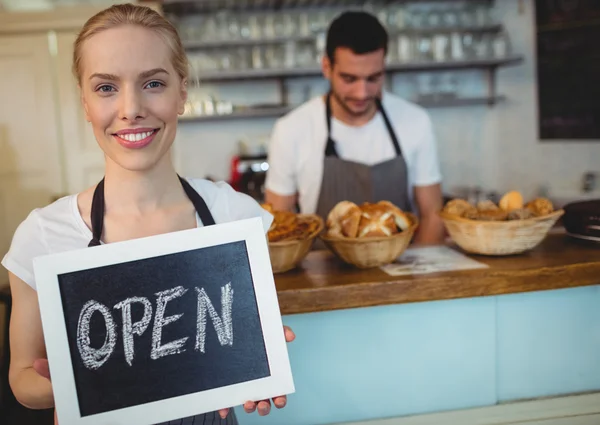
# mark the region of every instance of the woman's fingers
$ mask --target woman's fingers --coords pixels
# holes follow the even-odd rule
[[[252,413],[256,410],[257,404],[257,403],[251,401],[247,401],[244,405],[244,409],[246,413]]]
[[[285,339],[287,343],[294,341],[295,337],[295,335],[291,328],[287,326],[284,326]]]

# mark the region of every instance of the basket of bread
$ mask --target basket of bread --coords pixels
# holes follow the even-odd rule
[[[462,199],[454,199],[447,202],[441,213],[441,217],[450,236],[459,247],[470,253],[486,255],[508,255],[519,254],[534,248],[545,238],[549,231],[563,214],[563,209],[555,210],[551,201],[545,198],[536,198],[524,204],[523,195],[517,191],[510,191],[503,195],[497,204],[490,200],[480,201],[475,205]]]
[[[376,267],[391,263],[403,253],[410,243],[419,222],[414,215],[403,211],[388,201],[381,201],[377,203],[364,203],[360,205],[347,201],[342,201],[335,205],[328,215],[326,222],[326,231],[320,237],[327,247],[332,251],[343,261],[359,268],[367,268]]]
[[[268,232],[268,244],[273,273],[282,273],[296,268],[309,252],[315,239],[324,228],[324,222],[322,218],[314,214],[298,214],[286,211],[275,211],[270,204],[263,204],[262,207],[273,215],[274,219]]]

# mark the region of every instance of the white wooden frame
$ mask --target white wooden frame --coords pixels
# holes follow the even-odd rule
[[[109,423],[115,425],[148,425],[242,404],[249,400],[261,400],[295,392],[267,244],[261,218],[244,220],[116,243],[39,257],[34,260],[34,266],[43,328],[59,424],[75,425],[99,425]],[[58,276],[62,274],[224,244],[245,240],[271,376],[255,380],[93,415],[81,417],[61,297]]]

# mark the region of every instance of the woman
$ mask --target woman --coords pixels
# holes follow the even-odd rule
[[[36,256],[193,228],[198,226],[231,221],[258,216],[262,217],[266,232],[273,218],[248,196],[238,193],[225,183],[217,184],[208,181],[180,179],[172,166],[170,151],[176,132],[178,117],[185,109],[188,64],[182,44],[174,27],[151,8],[131,5],[117,5],[100,12],[86,23],[75,43],[73,70],[79,85],[86,118],[91,124],[98,143],[105,155],[105,177],[99,184],[81,193],[63,198],[44,208],[34,210],[16,231],[10,250],[1,263],[8,269],[12,294],[10,383],[16,398],[25,406],[35,409],[51,408],[54,404],[45,351],[32,262]],[[234,413],[225,410],[197,417],[194,423],[213,424],[237,423]],[[248,413],[257,410],[262,416],[270,412],[270,400],[263,400],[258,403],[248,402],[243,406]],[[283,407],[287,401],[285,396],[273,399],[277,408]],[[286,341],[294,340],[293,332],[286,328]]]

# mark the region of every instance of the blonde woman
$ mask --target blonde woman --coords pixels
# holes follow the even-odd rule
[[[99,145],[105,155],[105,176],[99,184],[78,194],[63,198],[46,207],[34,210],[21,224],[15,233],[10,250],[1,263],[8,269],[13,301],[11,324],[11,360],[9,377],[12,390],[21,404],[33,409],[53,408],[53,396],[45,350],[32,261],[36,256],[188,229],[199,226],[261,216],[266,232],[273,218],[248,196],[238,193],[225,183],[214,183],[204,180],[186,180],[179,177],[173,168],[170,152],[176,134],[178,117],[185,109],[188,62],[177,31],[169,22],[150,8],[131,5],[118,5],[109,8],[92,17],[84,26],[74,45],[73,70],[81,91],[81,98],[86,118],[90,122]],[[234,411],[225,410],[187,419],[185,423],[205,424],[237,424]],[[258,402],[247,402],[243,407],[249,413],[257,410],[260,415],[268,414],[271,406],[269,399]],[[286,405],[286,396],[272,399],[278,409]],[[290,329],[285,330],[287,342],[295,338]],[[170,424],[184,423],[183,419]]]

